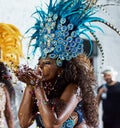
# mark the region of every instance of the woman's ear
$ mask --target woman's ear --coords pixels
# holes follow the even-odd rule
[[[59,68],[58,71],[58,76],[61,76],[63,73],[63,68]]]

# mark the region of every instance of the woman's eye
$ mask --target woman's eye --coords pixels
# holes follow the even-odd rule
[[[50,61],[47,61],[43,64],[51,64],[51,62]]]

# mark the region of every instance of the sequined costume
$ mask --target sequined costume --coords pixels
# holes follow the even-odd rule
[[[3,88],[4,84],[2,83],[0,83],[0,128],[5,128],[5,123],[6,123],[4,114],[6,101],[6,97],[5,92]]]
[[[82,104],[82,100],[81,103],[80,101],[74,111],[74,113],[75,111],[77,115],[72,116],[72,115],[66,120],[60,128],[74,128],[74,127],[79,125],[84,122],[84,118]],[[41,114],[37,114],[37,122],[39,127],[41,128],[45,128],[43,122],[42,123],[42,119],[40,115]],[[76,121],[77,119],[77,123]]]
[[[74,111],[75,112],[77,113],[78,119],[77,118],[78,122],[77,120],[77,125],[76,125],[73,118],[72,117],[70,118],[66,121],[64,123],[61,128],[74,128],[75,124],[76,126],[82,123],[84,120],[84,118],[82,108],[82,102],[79,102],[77,106]]]

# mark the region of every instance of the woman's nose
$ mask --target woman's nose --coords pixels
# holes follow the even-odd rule
[[[37,69],[37,73],[40,75],[44,74],[43,73],[43,66],[39,66]]]
[[[43,69],[43,65],[41,63],[39,66],[39,70],[42,70]]]

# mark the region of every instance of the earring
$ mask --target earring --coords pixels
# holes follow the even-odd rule
[[[63,70],[58,74],[58,78],[60,78],[63,74]]]
[[[60,78],[61,74],[58,74],[58,78]]]

